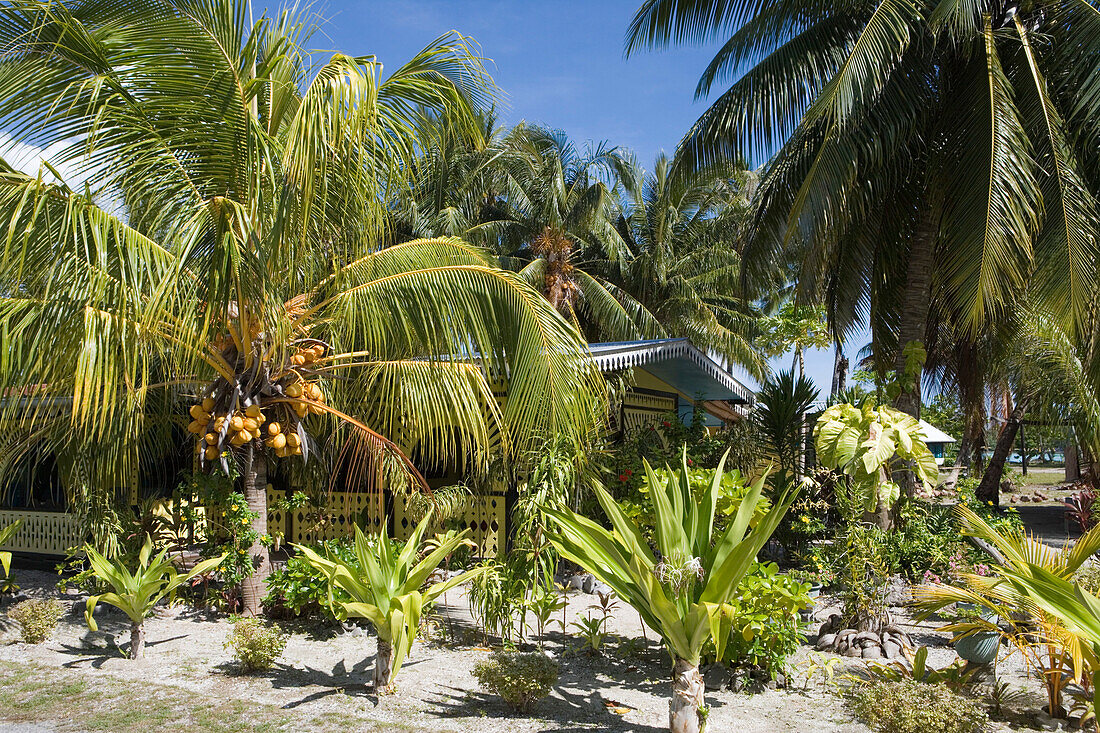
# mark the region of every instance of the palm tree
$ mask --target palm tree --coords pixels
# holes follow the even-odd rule
[[[86,3],[20,0],[0,10],[0,113],[17,141],[61,150],[35,177],[5,167],[0,176],[0,216],[6,236],[0,249],[0,323],[7,355],[0,363],[0,393],[27,395],[2,403],[0,420],[57,452],[78,457],[90,484],[107,493],[134,472],[148,432],[173,422],[188,402],[203,468],[237,463],[258,538],[250,551],[255,571],[242,592],[246,612],[256,612],[270,565],[266,546],[266,475],[275,461],[315,456],[318,430],[349,442],[376,485],[422,482],[407,456],[415,447],[428,461],[481,463],[492,446],[524,451],[545,432],[587,435],[600,415],[604,387],[577,331],[516,275],[498,269],[489,255],[456,239],[418,240],[385,249],[386,192],[404,184],[425,117],[445,112],[473,126],[472,108],[489,102],[493,90],[461,36],[447,33],[385,79],[375,58],[309,53],[302,44],[314,27],[294,9],[254,20],[244,0]],[[56,179],[62,166],[76,166],[86,178],[79,188]],[[499,408],[489,384],[508,376],[508,399]]]
[[[911,0],[841,3],[800,0],[779,4],[722,0],[646,0],[628,31],[627,52],[685,41],[727,40],[701,78],[696,94],[706,96],[717,83],[733,80],[680,143],[679,164],[692,168],[739,154],[761,159],[779,148],[761,183],[759,216],[745,258],[750,274],[782,261],[801,263],[799,285],[804,297],[817,298],[832,286],[834,329],[842,333],[869,307],[877,345],[894,351],[900,373],[906,343],[924,341],[931,299],[941,300],[970,335],[1000,318],[1025,290],[1073,336],[1082,328],[1095,292],[1098,226],[1096,195],[1100,187],[1100,72],[1093,60],[1100,49],[1100,13],[1092,3],[1076,0],[918,2]],[[915,415],[919,410],[919,384],[899,395],[897,405]]]
[[[651,173],[634,164],[634,170],[624,179],[625,201],[617,228],[626,248],[618,258],[608,261],[610,278],[648,310],[669,335],[689,338],[699,347],[712,350],[748,369],[753,376],[761,379],[768,369],[753,341],[758,334],[759,313],[741,294],[739,245],[748,216],[748,202],[754,176],[731,166],[720,165],[698,172],[675,174],[671,160],[663,153],[658,155]]]
[[[649,310],[605,276],[614,264],[630,255],[615,226],[618,210],[612,187],[617,181],[629,181],[632,170],[629,157],[620,149],[601,142],[581,150],[561,131],[520,124],[501,139],[496,160],[499,215],[479,227],[477,233],[498,249],[505,267],[516,270],[593,340],[622,340],[663,336],[665,332]]]

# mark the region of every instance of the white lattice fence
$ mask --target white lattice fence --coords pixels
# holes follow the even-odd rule
[[[16,552],[24,552],[55,555],[64,555],[68,549],[81,543],[75,518],[72,514],[57,512],[37,512],[18,510],[0,510],[0,527],[5,527],[18,520],[22,520],[22,526],[8,545],[0,545],[0,549]]]

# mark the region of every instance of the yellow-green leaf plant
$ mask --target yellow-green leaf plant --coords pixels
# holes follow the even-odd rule
[[[483,566],[424,588],[425,583],[443,560],[466,541],[467,532],[459,533],[451,532],[436,538],[427,554],[421,557],[422,539],[432,521],[431,512],[419,523],[403,546],[396,550],[392,547],[384,525],[381,534],[369,538],[356,526],[355,561],[349,562],[336,557],[323,557],[309,547],[294,545],[312,567],[325,575],[328,585],[328,603],[337,619],[364,618],[371,623],[377,634],[377,655],[373,679],[375,692],[379,694],[392,692],[392,682],[416,639],[424,610],[446,591],[484,572]],[[336,600],[334,592],[338,587],[350,600]]]
[[[200,561],[187,573],[178,572],[165,549],[153,557],[153,542],[148,537],[139,553],[137,566],[132,573],[121,559],[110,560],[89,546],[85,548],[94,577],[112,587],[113,591],[88,597],[85,616],[90,631],[99,630],[92,613],[95,607],[100,602],[115,606],[127,615],[131,622],[130,659],[139,659],[144,656],[145,634],[144,622],[158,602],[167,597],[172,598],[178,587],[192,578],[213,570],[224,560],[224,555]]]
[[[791,487],[774,499],[771,509],[750,526],[766,477],[762,475],[752,483],[739,508],[722,532],[715,533],[714,518],[726,459],[724,455],[710,482],[693,491],[685,452],[679,470],[658,475],[646,461],[645,470],[654,507],[656,553],[645,540],[637,524],[627,516],[606,490],[596,486],[596,496],[610,523],[610,529],[567,509],[544,508],[550,522],[547,538],[563,556],[592,573],[639,613],[646,624],[660,635],[673,660],[672,699],[670,705],[670,730],[674,733],[698,733],[705,726],[704,684],[698,668],[703,646],[712,639],[721,657],[732,623],[728,605],[739,584],[797,495],[798,487]]]
[[[22,520],[17,520],[0,531],[0,546],[8,544],[19,530],[22,524]],[[5,581],[10,578],[11,563],[13,558],[13,553],[9,551],[0,551],[0,564],[4,571]],[[9,587],[9,585],[6,581],[4,587]]]
[[[916,418],[890,407],[868,404],[861,408],[850,404],[838,404],[826,409],[818,419],[814,428],[816,455],[821,465],[841,471],[852,479],[853,498],[859,502],[867,513],[878,511],[882,524],[888,526],[888,512],[900,495],[900,488],[893,475],[900,470],[912,470],[916,478],[928,489],[938,480],[938,464],[925,442],[924,435]]]
[[[1078,644],[1077,637],[1065,634],[1060,614],[1050,614],[1042,604],[1033,603],[1029,595],[1020,591],[1013,579],[1031,574],[1037,569],[1071,584],[1081,566],[1100,551],[1100,527],[1094,527],[1066,548],[1057,549],[1018,530],[995,528],[966,506],[955,507],[962,534],[976,538],[987,545],[999,560],[989,565],[989,574],[960,573],[955,584],[925,584],[914,589],[915,605],[924,618],[952,603],[970,604],[989,611],[987,616],[943,626],[940,630],[954,632],[959,637],[985,632],[998,633],[1019,650],[1029,666],[1038,671],[1046,689],[1049,709],[1055,717],[1061,716],[1063,694],[1071,664],[1078,673],[1083,669],[1082,659],[1091,656],[1091,643]]]

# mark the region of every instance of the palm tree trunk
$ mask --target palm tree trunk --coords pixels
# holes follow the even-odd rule
[[[976,500],[985,503],[991,503],[995,508],[999,506],[999,491],[1005,463],[1011,452],[1023,417],[1026,411],[1025,400],[1021,399],[1011,411],[999,436],[992,456],[988,465],[976,490]]]
[[[393,651],[391,642],[378,637],[376,662],[373,676],[374,692],[379,695],[389,693],[392,686],[392,673]]]
[[[259,515],[251,523],[257,537],[248,550],[254,569],[252,575],[242,581],[242,613],[247,616],[259,615],[261,608],[261,601],[266,594],[268,578],[271,572],[270,551],[261,541],[267,533],[267,483],[266,458],[261,448],[256,447],[254,443],[249,443],[244,450],[244,465],[242,474],[243,490],[249,510]]]
[[[703,729],[704,693],[705,689],[703,679],[697,666],[681,659],[676,659],[674,665],[674,673],[672,685],[672,698],[670,704],[670,733],[700,733]]]
[[[131,634],[130,659],[135,660],[144,658],[145,634],[144,621],[140,622],[131,622]]]
[[[830,396],[834,398],[842,392],[843,392],[846,386],[846,380],[848,365],[848,359],[845,357],[841,343],[837,341],[834,347],[834,365]]]

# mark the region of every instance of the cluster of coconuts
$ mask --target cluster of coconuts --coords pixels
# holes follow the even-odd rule
[[[311,414],[322,414],[325,395],[316,383],[306,381],[292,369],[282,381],[282,392],[292,401],[267,404],[270,413],[281,405],[286,405],[286,415],[281,423],[276,417],[267,417],[256,402],[230,414],[215,414],[217,401],[209,395],[190,408],[191,422],[188,426],[188,431],[200,437],[198,447],[204,459],[212,461],[219,457],[224,434],[231,446],[240,447],[253,440],[261,440],[281,458],[302,455],[301,437],[296,423]],[[291,357],[290,366],[305,366],[324,354],[324,347],[318,344],[300,350]]]

